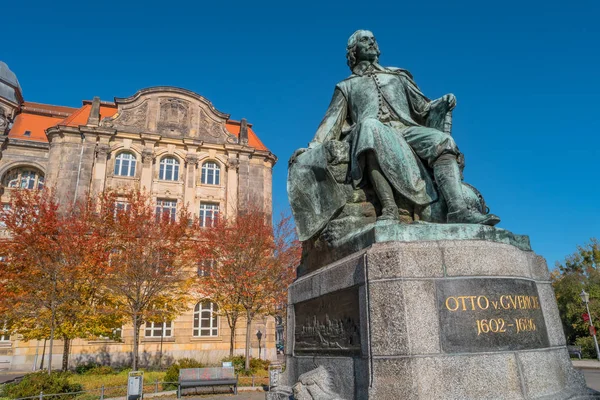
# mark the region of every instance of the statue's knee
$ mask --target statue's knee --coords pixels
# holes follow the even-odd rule
[[[375,129],[380,127],[383,125],[378,119],[374,118],[368,118],[362,121],[361,120],[360,127],[363,129]]]

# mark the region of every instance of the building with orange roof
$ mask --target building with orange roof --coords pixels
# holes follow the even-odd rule
[[[234,214],[239,207],[249,203],[263,205],[270,214],[272,207],[272,171],[276,158],[261,141],[247,120],[235,121],[214,107],[208,99],[188,90],[166,86],[141,89],[131,97],[102,101],[98,98],[83,102],[79,108],[50,105],[26,101],[16,76],[5,63],[0,62],[0,200],[7,207],[11,190],[15,188],[34,188],[53,187],[59,199],[66,203],[111,188],[135,188],[149,191],[161,212],[174,214],[184,203],[201,222],[208,224],[216,213]],[[140,353],[156,353],[159,342],[165,355],[173,358],[192,357],[206,363],[217,362],[229,353],[230,331],[224,317],[212,318],[217,306],[200,298],[198,303],[174,321],[150,325],[143,329]],[[17,335],[10,337],[0,331],[0,369],[30,369],[39,364],[42,342],[22,342]],[[133,337],[132,328],[124,326],[121,341],[99,339],[74,341],[71,347],[72,360],[78,361],[108,352],[113,360],[127,359]],[[252,329],[268,333],[262,343],[266,358],[275,358],[275,329],[272,317],[256,321]],[[245,343],[245,329],[236,331],[237,352],[243,354]],[[193,329],[193,322],[200,317],[212,325],[210,330]],[[62,343],[56,340],[55,354],[62,354]],[[61,359],[58,355],[53,361],[58,364]]]

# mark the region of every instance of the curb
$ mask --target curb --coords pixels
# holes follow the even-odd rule
[[[600,362],[595,360],[571,360],[574,368],[587,369],[596,369],[600,370]]]

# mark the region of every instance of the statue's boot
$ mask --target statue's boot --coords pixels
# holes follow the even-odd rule
[[[380,201],[382,208],[382,214],[376,220],[399,220],[399,211],[394,199],[393,190],[391,186],[383,174],[376,158],[374,154],[371,152],[367,154],[369,165],[369,176],[374,189]]]
[[[481,224],[493,226],[500,222],[500,218],[493,214],[484,214],[479,211],[468,206],[463,196],[461,178],[457,161],[454,155],[446,154],[439,157],[433,165],[434,175],[437,184],[445,199],[448,208],[447,223],[460,223]]]

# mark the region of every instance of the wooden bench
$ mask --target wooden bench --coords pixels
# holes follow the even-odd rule
[[[567,347],[569,355],[577,355],[580,360],[581,360],[582,356],[581,352],[582,350],[580,346],[569,346],[571,345],[567,346]]]
[[[233,367],[216,367],[212,368],[194,368],[180,369],[178,383],[177,398],[181,398],[181,392],[182,388],[198,387],[203,386],[233,386],[234,392],[237,396],[237,388],[238,380]]]

